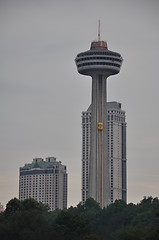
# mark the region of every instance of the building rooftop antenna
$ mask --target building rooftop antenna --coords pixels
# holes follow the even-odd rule
[[[100,43],[100,20],[98,20],[98,40]]]

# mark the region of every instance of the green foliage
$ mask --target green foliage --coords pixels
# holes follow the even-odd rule
[[[9,217],[10,216],[14,215],[14,214],[22,209],[22,205],[20,201],[18,199],[14,198],[15,199],[12,199],[8,202],[6,206],[5,215]]]
[[[83,236],[90,232],[89,221],[86,215],[82,214],[79,214],[81,215],[72,212],[72,209],[67,209],[69,210],[63,210],[57,217],[55,221],[56,230],[57,228],[61,230],[62,228],[62,234],[59,239],[63,239],[62,236],[63,235],[65,240],[70,239],[82,239]]]
[[[32,199],[21,201],[15,198],[8,202],[5,212],[0,214],[0,236],[1,240],[10,240],[14,239],[19,240],[40,240],[44,239],[51,240],[119,240],[155,240],[159,239],[159,198],[145,197],[136,205],[132,203],[127,204],[121,200],[115,201],[115,203],[109,205],[107,208],[101,209],[98,203],[91,198],[86,201],[85,205],[79,204],[75,207],[70,207],[69,209],[59,210],[58,209],[52,212],[45,206],[43,204],[39,203]]]
[[[93,198],[88,198],[85,203],[84,207],[86,208],[84,209],[89,209],[90,211],[90,209],[98,211],[100,210],[99,202],[98,204]]]

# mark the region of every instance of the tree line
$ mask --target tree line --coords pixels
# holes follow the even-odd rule
[[[75,207],[71,207],[67,209],[61,210],[58,209],[52,212],[50,211],[48,207],[32,199],[28,199],[21,201],[15,198],[10,200],[7,204],[4,213],[0,213],[0,239],[3,240],[159,240],[159,198],[145,197],[137,204],[131,203],[127,204],[121,200],[117,200],[106,208],[102,209],[100,208],[98,203],[91,198],[87,199],[84,206],[80,203]]]

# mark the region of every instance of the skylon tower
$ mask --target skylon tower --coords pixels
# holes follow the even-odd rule
[[[88,196],[93,198],[99,203],[102,208],[107,206],[110,202],[110,187],[109,164],[108,156],[107,129],[107,107],[106,103],[107,99],[107,78],[112,75],[119,74],[122,62],[122,58],[119,53],[108,50],[107,44],[105,41],[101,41],[100,36],[100,22],[99,20],[98,33],[98,41],[93,41],[91,44],[90,50],[78,54],[75,60],[78,72],[81,74],[91,76],[92,78],[92,97],[91,128],[90,145],[89,168],[89,175],[88,192]]]

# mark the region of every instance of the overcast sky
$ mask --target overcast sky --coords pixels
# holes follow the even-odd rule
[[[77,53],[88,50],[92,41],[97,39],[98,18],[101,20],[101,39],[107,41],[109,50],[120,52],[124,60],[120,74],[108,78],[108,101],[117,101],[122,103],[122,109],[126,111],[127,130],[128,202],[138,203],[145,196],[159,197],[159,93],[159,0],[153,0],[79,0],[42,0],[0,0],[0,201],[4,206],[11,198],[18,197],[19,166],[32,162],[32,158],[54,156],[67,166],[69,176],[68,201],[68,206],[75,205],[81,200],[81,112],[87,109],[91,101],[91,78],[83,76],[77,73],[74,60]]]

